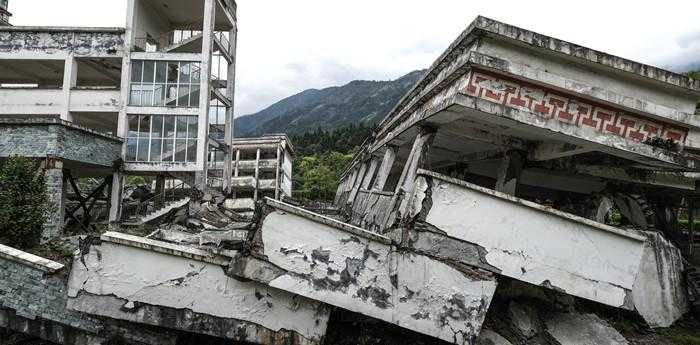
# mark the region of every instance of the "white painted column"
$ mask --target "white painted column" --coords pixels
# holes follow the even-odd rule
[[[280,146],[277,147],[276,164],[276,175],[275,182],[276,180],[275,187],[275,198],[276,200],[280,200],[280,183],[281,185],[280,178],[281,180],[280,171],[281,147]]]
[[[226,95],[230,102],[231,106],[227,108],[225,123],[225,143],[229,149],[227,151],[224,157],[224,168],[223,173],[224,183],[224,193],[231,193],[231,186],[233,153],[233,141],[235,125],[234,117],[235,111],[235,89],[236,57],[236,51],[237,29],[234,22],[234,27],[229,33],[229,39],[231,46],[230,54],[233,61],[228,63],[227,78],[227,86]]]
[[[212,56],[214,43],[213,40],[215,21],[216,5],[216,0],[205,0],[202,34],[202,44],[200,86],[199,116],[198,121],[199,125],[198,128],[197,165],[200,171],[199,187],[202,191],[206,191],[207,187],[207,168],[206,159],[208,155],[209,113],[210,109],[211,87],[211,82]]]
[[[257,201],[259,196],[259,170],[260,156],[261,152],[259,148],[258,148],[256,152],[255,174],[254,197],[254,201],[258,202]]]
[[[393,146],[387,146],[379,171],[378,171],[376,180],[373,190],[383,191],[384,188],[394,164],[397,152],[397,148]]]
[[[379,159],[376,157],[372,157],[368,170],[363,180],[361,185],[361,189],[368,190],[372,181],[372,178],[375,174],[379,164]]]
[[[361,166],[355,182],[353,186],[352,185],[352,190],[348,199],[345,204],[352,205],[354,202],[356,197],[362,183],[367,170],[368,164],[367,162],[363,162]]]
[[[121,217],[122,207],[122,194],[124,183],[124,175],[120,172],[114,172],[112,176],[111,192],[110,201],[109,221],[110,225],[119,222]]]
[[[72,53],[66,57],[64,69],[62,92],[63,92],[63,101],[64,103],[60,115],[60,119],[69,122],[73,122],[73,118],[70,112],[70,106],[72,89],[77,86],[77,76],[78,70],[77,61]]]

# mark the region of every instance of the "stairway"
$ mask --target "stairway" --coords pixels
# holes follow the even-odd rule
[[[145,224],[151,222],[160,218],[167,214],[171,211],[175,209],[181,208],[189,203],[191,199],[188,197],[184,197],[186,198],[165,203],[164,206],[149,213],[143,216],[137,216],[132,218],[126,221],[121,224],[128,226],[137,226]]]

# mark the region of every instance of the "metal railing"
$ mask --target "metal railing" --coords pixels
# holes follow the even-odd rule
[[[124,218],[127,220],[138,220],[149,215],[150,214],[166,207],[170,203],[183,199],[189,195],[191,190],[189,186],[184,182],[180,181],[174,187],[166,189],[163,193],[155,195],[147,199],[140,202],[134,207],[129,208],[125,207]]]

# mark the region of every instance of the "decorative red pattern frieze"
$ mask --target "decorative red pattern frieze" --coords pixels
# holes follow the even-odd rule
[[[469,82],[463,91],[470,95],[505,105],[509,107],[525,110],[547,119],[551,119],[581,127],[590,127],[601,133],[610,133],[640,142],[656,137],[664,139],[670,139],[684,145],[688,130],[682,128],[650,119],[640,115],[612,109],[601,105],[593,104],[582,99],[563,94],[557,91],[546,89],[519,81],[508,80],[480,72],[473,71]]]

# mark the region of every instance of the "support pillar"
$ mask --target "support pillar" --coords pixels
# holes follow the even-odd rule
[[[43,165],[47,197],[48,197],[49,209],[44,225],[42,233],[42,243],[49,241],[55,238],[60,237],[63,231],[65,214],[66,195],[65,180],[63,169],[63,162],[52,158],[47,158]]]
[[[197,165],[202,171],[197,172],[196,179],[197,188],[206,194],[207,188],[207,172],[208,166],[207,162],[209,143],[209,112],[210,108],[212,56],[214,43],[214,35],[216,8],[216,0],[205,0],[202,32],[202,41],[200,87],[200,92],[198,126]]]
[[[157,175],[156,178],[156,182],[155,195],[159,196],[163,196],[165,192],[165,176],[163,175]],[[161,197],[157,197],[156,200],[156,207],[159,208],[164,207],[164,199]],[[171,188],[173,187],[175,186],[171,186]]]
[[[396,156],[398,149],[394,146],[387,146],[386,150],[383,157],[381,165],[378,172],[373,190],[383,191],[384,188],[394,164]]]
[[[232,182],[232,164],[234,152],[233,151],[233,141],[235,125],[234,116],[235,86],[237,29],[235,26],[229,33],[229,40],[231,44],[231,49],[230,53],[233,61],[229,62],[227,72],[227,86],[226,95],[230,102],[230,107],[226,108],[225,131],[225,142],[228,148],[227,152],[224,156],[223,183],[224,194],[229,194],[233,191],[231,186]]]
[[[73,118],[70,112],[70,108],[71,98],[72,89],[77,86],[77,74],[78,70],[77,61],[72,53],[66,57],[64,70],[62,91],[63,93],[63,101],[64,103],[60,115],[60,119],[69,122],[73,122]]]
[[[280,189],[281,183],[280,164],[282,151],[280,146],[277,147],[276,162],[276,175],[275,182],[276,180],[275,187],[275,198],[276,200],[280,200]]]
[[[436,129],[429,127],[420,127],[412,148],[396,187],[384,223],[386,228],[390,227],[393,223],[392,215],[396,215],[397,218],[401,218],[408,204],[409,199],[411,195],[416,177],[418,168],[422,167],[426,158],[429,146],[432,142],[436,133]],[[400,205],[396,213],[394,212],[398,203]]]
[[[495,186],[495,190],[501,192],[512,195],[515,195],[517,187],[518,181],[522,172],[526,156],[522,151],[512,150],[507,152],[502,160],[498,173],[497,181]]]
[[[112,225],[119,222],[121,218],[122,206],[122,199],[125,176],[120,172],[114,172],[112,176],[110,203],[109,220],[110,225]]]
[[[260,149],[257,149],[256,154],[255,172],[254,193],[254,201],[256,202],[258,201],[259,193],[259,170],[260,157],[261,153]]]

